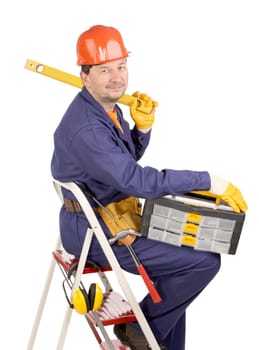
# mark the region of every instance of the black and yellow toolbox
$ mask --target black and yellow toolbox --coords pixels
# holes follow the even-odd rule
[[[167,196],[151,200],[146,200],[143,208],[141,229],[142,235],[151,239],[178,246],[186,245],[192,247],[197,250],[213,252],[224,254],[236,254],[239,241],[245,218],[245,213],[235,213],[225,202],[218,204],[218,198],[206,192],[193,192],[184,195],[172,196]]]

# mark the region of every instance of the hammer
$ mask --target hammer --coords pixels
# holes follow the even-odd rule
[[[144,267],[141,263],[136,254],[132,246],[131,245],[127,245],[127,247],[140,275],[141,275],[146,286],[154,303],[158,303],[162,300],[159,294],[149,276]],[[135,231],[131,229],[127,230],[120,231],[116,236],[115,236],[109,239],[109,243],[112,245],[118,241],[119,240],[125,238],[128,234],[132,234],[137,236],[141,236],[141,233]]]

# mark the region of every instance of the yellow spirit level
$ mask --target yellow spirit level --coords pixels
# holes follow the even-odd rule
[[[26,59],[25,68],[31,71],[51,78],[70,85],[78,88],[82,88],[82,83],[80,77],[65,72],[30,59]],[[128,106],[133,102],[131,101],[137,100],[138,105],[137,109],[145,113],[150,114],[151,110],[149,105],[148,107],[146,101],[136,97],[129,95],[125,94],[117,101],[120,103]]]

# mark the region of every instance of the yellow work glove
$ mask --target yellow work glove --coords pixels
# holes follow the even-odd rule
[[[246,212],[248,208],[247,204],[242,195],[239,189],[231,183],[221,178],[216,175],[210,174],[211,184],[210,192],[218,196],[232,208],[234,212]]]
[[[155,109],[158,105],[158,103],[152,100],[149,96],[145,94],[141,94],[140,92],[135,92],[132,96],[137,98],[132,100],[130,104],[130,114],[132,118],[135,123],[137,128],[141,131],[145,132],[149,130],[152,126],[154,122],[154,117]]]

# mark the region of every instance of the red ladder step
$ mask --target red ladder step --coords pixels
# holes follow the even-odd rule
[[[121,295],[114,291],[104,294],[104,300],[102,305],[96,312],[101,321],[104,326],[107,326],[116,324],[132,322],[136,321],[136,318],[129,304]],[[95,325],[95,321],[90,311],[88,317]]]
[[[127,346],[121,343],[119,340],[116,339],[111,341],[115,349],[116,350],[129,350],[131,349]],[[109,350],[109,348],[107,344],[105,343],[107,342],[104,342],[100,344],[101,349],[104,350]]]
[[[63,250],[55,250],[57,251],[53,251],[52,254],[54,258],[64,269],[67,272],[71,269],[74,264],[78,263],[79,260],[75,257],[74,256],[69,254]],[[94,273],[98,272],[98,269],[96,269],[93,267],[88,267],[88,266],[84,268],[83,273],[84,274],[90,273]],[[110,271],[112,270],[110,266],[101,266],[100,269],[100,271]]]

